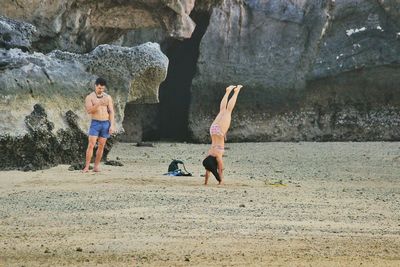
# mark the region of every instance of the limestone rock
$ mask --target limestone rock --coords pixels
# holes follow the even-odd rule
[[[194,6],[195,0],[140,0],[130,1],[126,0],[116,1],[109,0],[93,1],[76,0],[70,1],[63,0],[57,1],[45,0],[19,1],[17,5],[14,0],[2,0],[0,15],[34,24],[37,28],[40,39],[33,45],[37,50],[49,52],[56,49],[74,52],[87,52],[102,44],[114,42],[131,30],[150,29],[161,29],[168,36],[179,39],[190,38],[195,26],[189,15]]]
[[[400,76],[398,70],[400,59],[400,24],[398,1],[365,1],[361,0],[311,1],[258,1],[250,0],[240,1],[226,0],[213,8],[209,27],[201,42],[200,55],[197,66],[198,70],[191,88],[192,95],[189,118],[189,126],[193,139],[200,142],[209,142],[208,127],[218,112],[219,102],[227,86],[231,84],[244,84],[234,111],[228,141],[284,141],[313,140],[323,141],[338,140],[400,140],[399,119],[395,116],[400,110]]]
[[[213,8],[209,26],[201,42],[199,59],[197,64],[198,72],[192,84],[192,98],[189,117],[189,127],[195,140],[204,141],[209,139],[207,129],[218,111],[218,103],[225,91],[225,87],[231,84],[241,84],[245,86],[239,98],[238,104],[234,114],[257,115],[272,111],[276,113],[289,109],[296,101],[299,91],[305,88],[306,76],[312,66],[313,60],[317,52],[318,43],[324,31],[325,26],[328,21],[326,14],[329,10],[328,1],[243,1],[225,0],[221,5]],[[255,136],[249,134],[249,140],[254,140]],[[257,124],[267,122],[257,120]],[[230,137],[237,134],[229,133]],[[231,127],[236,127],[234,122]]]
[[[130,103],[126,105],[124,121],[123,120],[124,133],[120,136],[120,140],[124,142],[141,142],[144,136],[151,139],[159,134],[157,115],[159,111],[159,107],[158,104],[140,104]]]
[[[107,76],[114,88],[109,91],[119,99],[117,105],[119,126],[123,119],[124,103],[129,102],[125,124],[129,126],[130,136],[124,135],[127,141],[139,141],[144,132],[157,132],[158,106],[144,103],[156,103],[156,86],[152,85],[153,80],[129,74],[124,64],[135,70],[135,66],[124,61],[124,52],[116,46],[97,46],[104,43],[129,45],[142,43],[149,40],[172,46],[192,36],[197,12],[210,12],[210,21],[204,24],[207,29],[201,41],[195,77],[190,89],[190,106],[188,127],[193,141],[209,142],[208,128],[218,111],[219,102],[227,85],[242,83],[244,87],[238,100],[228,137],[229,141],[368,140],[400,140],[400,124],[396,115],[400,110],[399,64],[400,56],[400,8],[398,0],[324,0],[320,1],[308,0],[163,0],[39,1],[21,1],[3,0],[0,15],[35,24],[23,31],[19,23],[2,17],[0,31],[5,33],[0,47],[21,49],[1,50],[0,63],[0,85],[7,84],[9,92],[1,98],[2,103],[28,103],[0,113],[0,119],[13,121],[0,126],[5,133],[28,132],[24,120],[43,95],[54,95],[53,101],[39,101],[46,112],[48,121],[54,124],[53,132],[63,128],[60,117],[68,110],[77,115],[78,124],[81,128],[84,115],[72,100],[69,108],[58,108],[65,104],[57,98],[67,88],[79,88],[85,92],[70,90],[76,100],[92,90],[90,82],[98,74]],[[84,53],[82,55],[56,51],[46,54],[56,48],[64,51]],[[56,70],[60,67],[70,70],[64,75]],[[15,34],[10,40],[10,26]],[[27,50],[41,52],[27,54]],[[145,73],[153,73],[151,66]],[[59,79],[65,81],[58,86]],[[147,56],[139,56],[144,61]]]
[[[38,36],[37,35],[36,27],[28,23],[13,20],[0,16],[0,47],[8,49],[11,48],[19,48],[24,51],[28,51],[32,49],[31,48],[32,42],[37,40]]]
[[[0,50],[1,59],[0,96],[0,140],[3,162],[0,168],[16,167],[21,168],[28,162],[32,165],[30,169],[41,168],[55,165],[61,163],[68,163],[83,157],[87,138],[86,134],[89,124],[89,118],[84,109],[84,99],[87,94],[94,90],[94,79],[98,76],[104,77],[108,82],[107,92],[113,97],[116,114],[116,124],[118,132],[122,132],[122,124],[125,106],[128,102],[135,103],[158,103],[158,86],[165,78],[168,65],[168,60],[155,43],[147,43],[140,46],[131,48],[105,45],[100,46],[90,53],[86,54],[75,54],[67,52],[55,51],[48,54],[22,52],[20,49]],[[108,141],[109,147],[113,140]],[[111,149],[107,147],[106,154]],[[13,147],[20,147],[14,151]]]

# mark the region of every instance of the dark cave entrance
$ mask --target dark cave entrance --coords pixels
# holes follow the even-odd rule
[[[166,80],[160,85],[159,96],[160,101],[157,122],[158,120],[158,136],[143,136],[143,140],[152,139],[175,141],[188,141],[189,138],[188,123],[189,108],[191,96],[190,90],[193,78],[196,72],[197,61],[199,56],[199,48],[201,40],[207,29],[209,23],[210,15],[208,12],[199,12],[193,11],[190,16],[196,24],[196,27],[191,38],[183,41],[172,39],[166,40],[162,45],[163,51],[169,59],[169,66]]]

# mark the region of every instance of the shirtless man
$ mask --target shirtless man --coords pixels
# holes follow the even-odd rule
[[[115,130],[114,111],[112,98],[104,92],[106,88],[106,80],[102,78],[98,78],[95,82],[95,91],[88,95],[85,100],[85,106],[87,113],[91,115],[91,124],[89,130],[88,147],[86,153],[86,160],[83,172],[88,172],[91,159],[93,155],[93,150],[97,142],[98,146],[93,170],[96,172],[100,172],[99,166],[107,139]]]
[[[220,110],[217,116],[213,122],[210,128],[210,134],[212,143],[207,156],[203,161],[203,165],[206,170],[205,176],[205,180],[204,184],[207,185],[210,173],[211,171],[217,180],[219,185],[223,185],[224,179],[223,172],[224,166],[222,158],[224,153],[224,145],[227,132],[230,126],[231,120],[231,116],[232,112],[237,100],[238,95],[240,91],[243,86],[239,85],[235,86],[231,85],[226,88],[225,94],[221,101],[220,106]],[[228,102],[228,98],[232,90],[234,91],[232,96]]]

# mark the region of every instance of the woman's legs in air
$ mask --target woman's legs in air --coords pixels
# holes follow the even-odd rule
[[[238,86],[234,88],[234,93],[227,103],[226,109],[220,112],[219,117],[219,119],[217,123],[219,124],[222,130],[225,133],[225,135],[228,130],[231,122],[231,114],[235,106],[239,92],[242,87],[242,85],[238,85]]]
[[[226,88],[226,92],[221,101],[220,106],[220,112],[225,110],[227,108],[228,98],[231,92],[235,87],[236,86],[231,85]]]

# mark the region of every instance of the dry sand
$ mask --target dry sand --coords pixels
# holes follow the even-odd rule
[[[102,166],[102,172],[84,174],[77,171],[68,171],[68,166],[62,165],[48,170],[33,172],[0,172],[0,266],[360,266],[400,266],[400,142],[385,143],[251,143],[227,144],[226,159],[226,185],[220,188],[212,178],[210,186],[203,186],[201,161],[208,146],[192,144],[155,143],[155,147],[137,147],[133,144],[117,144],[108,159],[119,158],[125,167]],[[194,173],[193,177],[163,177],[170,161],[175,158],[183,160],[188,170]]]

